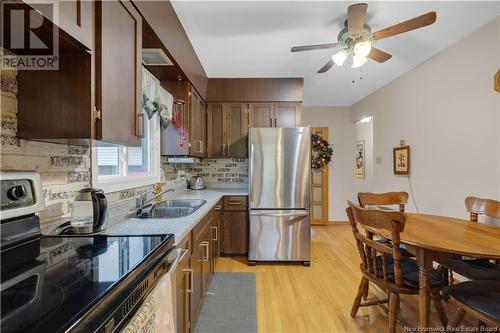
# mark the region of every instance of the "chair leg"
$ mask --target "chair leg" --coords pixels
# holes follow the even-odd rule
[[[389,295],[389,333],[395,333],[396,331],[397,319],[397,315],[399,300],[399,295],[398,293],[390,292]]]
[[[368,287],[366,287],[363,295],[363,299],[366,300],[368,299],[369,285],[366,286]]]
[[[441,322],[444,327],[447,327],[448,321],[448,319],[444,308],[443,301],[442,297],[439,292],[433,292],[431,296],[435,308],[438,316]]]
[[[449,324],[449,327],[454,328],[458,327],[464,318],[465,314],[465,310],[459,307],[455,316],[451,321]]]
[[[355,317],[357,313],[360,306],[361,300],[365,292],[368,288],[368,286],[369,282],[367,278],[363,276],[361,280],[355,300],[351,310],[351,317]]]

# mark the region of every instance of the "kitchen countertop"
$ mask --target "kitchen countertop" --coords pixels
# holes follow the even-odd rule
[[[162,198],[163,200],[176,199],[202,199],[208,201],[192,214],[184,217],[176,218],[150,218],[146,219],[130,218],[122,216],[111,218],[108,222],[108,226],[105,233],[108,235],[141,235],[164,234],[171,233],[175,235],[175,242],[176,244],[184,238],[194,227],[216,204],[224,195],[247,195],[248,191],[247,188],[220,188],[222,189],[199,190],[185,190],[172,192],[165,194]]]

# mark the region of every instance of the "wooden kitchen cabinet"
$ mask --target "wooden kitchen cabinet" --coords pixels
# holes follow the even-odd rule
[[[222,103],[209,103],[207,113],[207,157],[212,158],[223,157],[225,152],[225,146],[223,130],[223,117],[224,111]]]
[[[226,196],[224,199],[224,209],[222,223],[222,253],[231,255],[238,254],[245,254],[248,252],[249,232],[249,225],[247,207],[247,196]]]
[[[301,121],[300,117],[301,107],[300,103],[274,103],[274,127],[295,127],[300,126]]]
[[[192,287],[191,282],[192,270],[190,267],[190,260],[191,254],[190,250],[185,250],[181,257],[176,270],[176,304],[176,312],[177,322],[176,333],[190,333],[191,319],[190,315],[191,311],[190,307],[191,301],[191,289]]]
[[[274,107],[273,103],[249,103],[249,127],[273,127],[273,121]]]
[[[93,25],[95,47],[92,53],[78,49],[61,51],[58,70],[18,71],[18,136],[23,139],[87,145],[94,140],[98,140],[131,146],[138,146],[143,133],[143,117],[141,109],[141,85],[142,18],[130,1],[124,0],[96,1],[71,1],[59,1],[61,25],[67,24],[66,29],[74,32],[73,38],[88,42],[89,24]],[[73,30],[67,27],[76,24]],[[92,19],[88,22],[90,14]]]
[[[249,104],[249,127],[295,127],[300,126],[300,122],[301,104],[297,102],[279,102],[277,103],[253,103]]]
[[[228,157],[243,158],[247,156],[248,113],[247,112],[247,105],[244,103],[209,103],[207,115],[207,157],[211,158],[224,157]]]
[[[140,145],[140,139],[143,135],[143,116],[141,108],[142,74],[142,18],[130,1],[126,0],[95,1],[96,7],[96,101],[97,139],[99,140],[136,146]]]
[[[206,104],[203,100],[201,96],[190,86],[189,100],[190,118],[189,134],[190,146],[190,155],[200,157],[205,157],[206,153],[206,125]]]

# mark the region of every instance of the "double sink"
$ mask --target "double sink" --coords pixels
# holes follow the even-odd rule
[[[141,218],[178,218],[188,216],[192,214],[202,206],[206,203],[206,200],[198,199],[175,199],[171,200],[166,200],[161,202],[145,208],[130,215],[130,217]]]

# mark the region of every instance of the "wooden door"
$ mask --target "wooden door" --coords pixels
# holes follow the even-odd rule
[[[243,103],[229,103],[224,105],[224,131],[226,136],[225,139],[225,156],[230,157],[243,158],[247,157],[248,120],[247,104]]]
[[[249,111],[249,127],[274,127],[273,120],[274,107],[273,103],[251,103],[248,105]]]
[[[125,0],[95,1],[96,10],[96,104],[102,115],[97,122],[97,139],[112,142],[136,146],[140,146],[140,137],[143,133],[143,122],[141,104],[142,76],[141,72],[142,52],[142,17],[129,1]]]
[[[300,126],[300,111],[301,107],[300,103],[275,103],[274,111],[274,115],[275,119],[274,121],[275,127],[295,127]]]
[[[65,31],[84,45],[91,50],[93,49],[93,29],[94,1],[70,0],[53,0],[59,8],[59,27]]]
[[[192,287],[190,282],[191,278],[192,271],[189,264],[190,253],[188,249],[181,258],[177,267],[176,274],[176,291],[177,295],[176,302],[177,309],[176,313],[177,319],[177,333],[190,333],[190,290]]]
[[[248,251],[248,219],[246,211],[231,211],[225,210],[223,214],[222,239],[222,252],[225,254],[246,254]]]
[[[223,157],[224,153],[223,148],[225,148],[224,138],[223,131],[223,103],[208,103],[207,120],[207,157],[212,158]]]
[[[328,176],[329,166],[319,169],[311,169],[312,194],[311,197],[312,204],[311,205],[311,217],[312,215],[311,224],[314,225],[328,225],[329,198],[328,185]],[[312,128],[312,132],[321,135],[326,140],[328,140],[328,128],[324,127],[325,128]]]
[[[190,119],[189,134],[190,146],[190,154],[194,156],[205,157],[206,149],[206,106],[203,100],[199,94],[192,88],[189,97]]]

